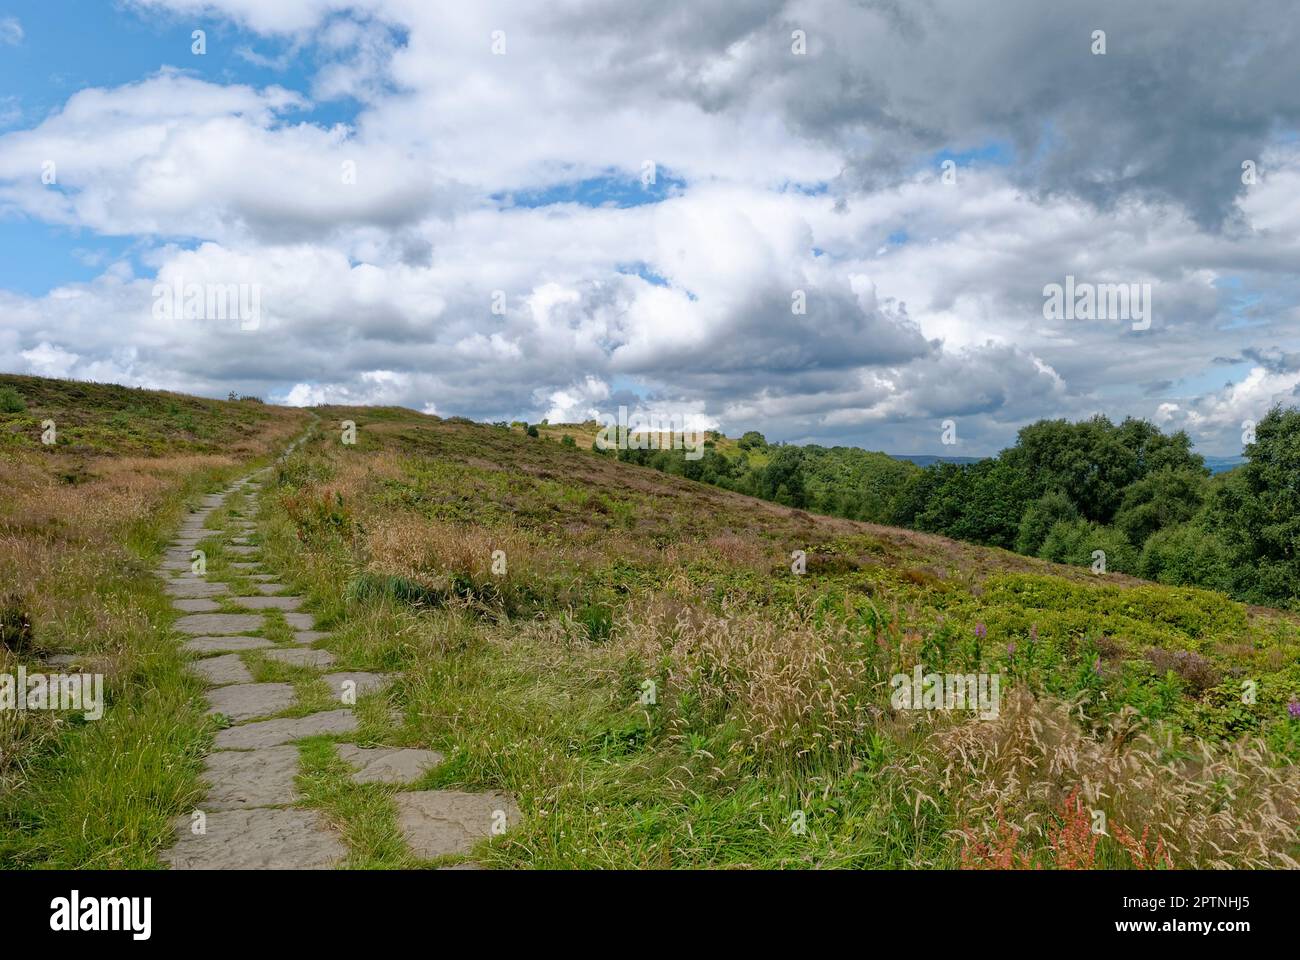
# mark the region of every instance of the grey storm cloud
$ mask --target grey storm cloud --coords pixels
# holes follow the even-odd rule
[[[1129,196],[1178,202],[1202,225],[1218,227],[1244,187],[1242,163],[1259,162],[1263,148],[1278,129],[1294,129],[1300,120],[1295,51],[1300,40],[1300,21],[1290,0],[1263,0],[1243,8],[1213,0],[1102,0],[1085,4],[1044,3],[1040,0],[916,0],[860,0],[856,2],[761,4],[707,21],[708,28],[685,29],[680,5],[655,5],[651,16],[621,38],[620,54],[605,61],[628,83],[642,82],[647,62],[660,69],[659,84],[713,112],[754,102],[774,104],[794,130],[835,144],[858,143],[844,177],[853,188],[874,188],[902,179],[931,154],[947,149],[959,154],[1005,143],[1015,154],[1015,176],[1024,186],[1044,193],[1065,192],[1107,207]],[[720,81],[707,70],[719,51],[741,45],[736,69]],[[581,7],[583,17],[624,10],[629,5],[595,4]],[[807,34],[807,56],[791,54],[792,31]],[[1093,32],[1105,32],[1105,55],[1093,54]]]

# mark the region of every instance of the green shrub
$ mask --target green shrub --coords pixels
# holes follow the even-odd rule
[[[1090,566],[1094,563],[1093,552],[1099,550],[1105,552],[1105,568],[1107,572],[1135,573],[1138,566],[1137,552],[1120,531],[1083,520],[1066,521],[1062,520],[1052,526],[1038,554],[1041,559],[1078,566]]]
[[[1038,554],[1054,525],[1062,521],[1074,521],[1078,519],[1078,511],[1068,497],[1062,491],[1051,491],[1029,505],[1021,519],[1015,544],[1015,550],[1023,554],[1034,555]]]
[[[1193,524],[1187,524],[1160,530],[1148,539],[1139,558],[1138,572],[1141,577],[1172,585],[1196,585],[1227,592],[1231,590],[1234,582],[1234,566],[1232,552],[1228,545],[1214,535]]]
[[[0,413],[21,413],[26,411],[26,405],[22,397],[12,386],[0,387]]]

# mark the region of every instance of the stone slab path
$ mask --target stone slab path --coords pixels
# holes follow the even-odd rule
[[[236,491],[256,498],[262,485],[256,473],[220,493],[203,497],[199,508],[187,517],[159,567],[164,587],[179,615],[174,628],[183,635],[182,648],[195,657],[190,669],[208,685],[209,712],[226,726],[217,733],[203,773],[209,792],[197,810],[174,821],[176,844],[160,854],[161,861],[175,869],[327,869],[340,867],[348,854],[342,838],[319,811],[304,808],[296,780],[300,770],[299,740],[316,735],[348,736],[360,727],[352,708],[358,698],[388,686],[392,675],[353,671],[324,672],[336,664],[335,654],[313,646],[331,635],[314,629],[314,617],[274,574],[263,567],[254,522],[229,514],[224,531],[207,528],[208,518]],[[399,829],[415,855],[424,859],[469,853],[478,841],[517,822],[520,814],[511,797],[496,792],[404,791],[444,760],[439,752],[415,749],[365,748],[342,742],[335,744],[339,757],[351,767],[353,782],[393,789]],[[338,706],[300,716],[280,716],[294,710],[297,701],[294,684],[257,682],[244,654],[312,671],[325,682]],[[235,596],[228,585],[192,572],[191,553],[203,539],[221,537],[222,555],[240,558],[225,565],[253,582],[254,595]],[[270,610],[294,631],[293,643],[278,643],[261,636]]]

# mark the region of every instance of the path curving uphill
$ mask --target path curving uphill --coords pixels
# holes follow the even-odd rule
[[[315,630],[312,614],[301,611],[303,597],[284,594],[285,585],[263,566],[250,511],[230,510],[223,530],[206,528],[209,517],[237,493],[254,500],[261,494],[266,468],[204,498],[184,522],[160,564],[166,590],[179,614],[175,627],[185,637],[184,648],[195,657],[190,669],[208,683],[209,714],[225,718],[203,770],[209,793],[198,809],[175,819],[175,845],[160,852],[160,861],[174,869],[327,869],[343,866],[349,851],[343,837],[320,811],[303,807],[297,780],[300,770],[299,739],[322,735],[344,738],[357,732],[356,698],[388,686],[392,676],[365,672],[331,671],[336,656],[320,646],[331,634]],[[468,854],[479,840],[518,820],[519,812],[512,799],[504,794],[429,790],[396,792],[397,826],[416,857],[426,859]],[[339,740],[337,754],[352,767],[354,783],[412,784],[443,759],[432,750],[365,748]],[[257,682],[245,659],[249,654],[309,671],[327,684],[335,701],[327,708],[303,713],[291,683]],[[228,565],[239,570],[251,593],[237,596],[226,583],[209,579],[198,544],[213,536],[223,537],[222,554],[238,558]],[[293,639],[268,639],[267,616],[288,624]],[[281,460],[303,441],[302,437],[285,451]]]

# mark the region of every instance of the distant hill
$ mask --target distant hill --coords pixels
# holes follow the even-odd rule
[[[1222,457],[1204,456],[1205,466],[1214,474],[1220,474],[1236,468],[1247,462],[1246,458],[1242,456]]]
[[[889,454],[892,458],[910,462],[924,468],[938,462],[964,464],[976,463],[985,458],[971,457],[962,457],[935,455],[911,455]],[[1236,468],[1246,462],[1246,458],[1242,456],[1222,457],[1204,456],[1205,466],[1214,474],[1220,474]]]

